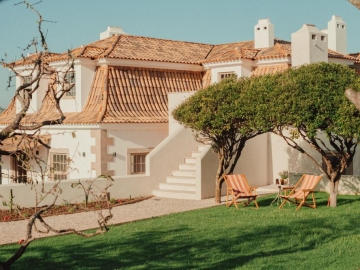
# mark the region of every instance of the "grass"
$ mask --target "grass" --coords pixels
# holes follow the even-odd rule
[[[27,265],[37,269],[205,269],[359,269],[360,265],[360,200],[360,196],[338,196],[338,208],[326,208],[328,195],[324,193],[316,193],[318,206],[315,210],[303,207],[295,213],[295,206],[287,205],[280,211],[276,205],[269,206],[274,196],[258,198],[260,209],[256,210],[253,205],[237,210],[233,207],[222,206],[174,214],[148,220],[130,223],[119,226],[112,226],[107,234],[88,239],[73,235],[40,239],[33,242],[20,260],[14,264],[12,269],[24,269]],[[0,260],[5,260],[17,249],[17,245],[0,246]]]

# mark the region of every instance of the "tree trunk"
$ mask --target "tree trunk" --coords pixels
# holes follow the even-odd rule
[[[9,270],[10,268],[7,264],[0,262],[0,270]]]
[[[215,202],[217,203],[221,203],[221,187],[219,179],[216,179],[215,197]]]
[[[329,184],[330,182],[330,196],[329,200],[330,204],[329,203],[330,207],[336,207],[337,205],[337,201],[338,189],[339,181],[335,181],[335,182],[330,181]]]

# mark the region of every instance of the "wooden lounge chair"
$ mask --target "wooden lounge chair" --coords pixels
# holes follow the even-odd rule
[[[257,203],[256,198],[258,195],[256,192],[256,188],[249,185],[245,175],[241,174],[237,175],[224,175],[225,180],[227,187],[227,191],[226,204],[229,208],[233,203],[238,210],[238,203],[242,204],[246,206],[252,201],[254,201],[256,208],[260,208],[259,207]],[[238,202],[236,201],[240,199],[246,199]],[[229,200],[229,195],[231,195],[231,200]]]
[[[316,175],[310,175],[304,174],[299,180],[294,187],[288,188],[286,189],[291,189],[290,193],[287,195],[280,195],[280,196],[283,200],[279,208],[281,209],[287,201],[294,204],[298,205],[299,206],[295,209],[297,210],[304,205],[312,208],[316,208],[316,203],[314,195],[314,189],[322,177],[320,174],[320,176]],[[310,193],[312,194],[312,204],[307,203],[306,200]]]

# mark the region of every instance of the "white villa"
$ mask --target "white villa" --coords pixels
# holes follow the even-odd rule
[[[254,76],[282,71],[294,66],[321,61],[345,64],[360,71],[360,61],[357,54],[347,54],[346,24],[339,16],[333,16],[325,30],[319,30],[314,25],[304,24],[301,29],[291,35],[291,42],[275,39],[274,26],[269,19],[261,19],[254,28],[254,40],[215,45],[136,36],[125,33],[118,27],[109,27],[101,34],[99,40],[72,50],[75,60],[73,72],[75,86],[60,103],[67,118],[62,125],[42,127],[51,149],[38,145],[35,153],[51,164],[67,166],[67,161],[71,158],[73,170],[54,172],[49,179],[63,179],[64,183],[93,178],[100,174],[112,176],[115,180],[111,197],[145,196],[150,195],[199,200],[215,196],[215,174],[218,164],[217,156],[213,153],[209,145],[201,145],[195,141],[191,131],[181,126],[172,119],[171,112],[178,104],[198,90],[233,74],[239,76]],[[293,173],[320,173],[307,158],[289,148],[280,137],[270,133],[256,137],[247,143],[235,172],[245,173],[251,185],[262,186],[274,184],[280,170],[288,170]],[[57,113],[45,95],[48,83],[45,79],[32,98],[32,113],[25,120],[56,117]],[[23,170],[14,156],[1,156],[2,175],[0,191],[15,185],[11,179],[19,179],[29,173]],[[15,99],[0,116],[0,129],[10,123],[19,107]],[[67,53],[55,55],[47,60],[50,66],[60,71],[66,64]],[[348,175],[360,175],[360,154],[357,154]],[[26,65],[18,65],[15,70],[26,73]],[[16,87],[24,83],[18,77]],[[10,147],[9,142],[0,147]],[[327,180],[322,183],[326,189]]]

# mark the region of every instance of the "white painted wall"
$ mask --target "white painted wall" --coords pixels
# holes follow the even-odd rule
[[[301,29],[291,35],[292,66],[295,67],[296,66],[318,62],[328,62],[328,38],[327,34],[320,31],[313,25],[308,24],[304,24]]]
[[[110,170],[114,170],[115,176],[122,176],[130,174],[127,170],[127,164],[128,158],[127,153],[127,149],[132,148],[154,148],[162,141],[167,137],[168,133],[168,124],[122,124],[120,125],[110,125],[106,127],[108,131],[108,137],[113,138],[114,140],[114,145],[108,147],[108,153],[112,153],[116,152],[116,157],[114,158],[114,162],[109,163],[108,168]]]
[[[184,101],[189,97],[195,93],[195,91],[191,91],[193,92],[178,92],[168,93],[168,103],[169,115],[168,113],[169,119],[169,134],[173,132],[178,129],[181,125],[179,122],[174,119],[172,115],[172,111],[176,108]]]
[[[243,59],[241,60],[231,61],[227,62],[217,63],[204,64],[205,68],[207,68],[211,69],[211,84],[215,83],[220,81],[220,74],[223,73],[229,73],[233,72],[239,78],[244,76],[248,78],[251,74],[253,66],[254,66],[252,61],[247,59]]]
[[[47,76],[43,76],[40,82],[39,88],[32,94],[32,97],[29,108],[28,113],[33,113],[39,110],[41,106],[46,92],[48,87],[49,79]],[[15,69],[20,74],[23,76],[30,76],[30,75],[32,71],[32,67],[19,67]],[[15,84],[16,88],[20,87],[23,83],[23,81],[20,77],[16,77],[15,80]],[[18,100],[16,100],[16,111],[17,113],[22,109]],[[34,71],[32,76],[35,77],[38,75],[37,71]],[[36,84],[32,84],[32,89],[34,89]]]
[[[93,78],[96,68],[96,62],[88,59],[78,59],[74,61],[75,80],[76,88],[76,97],[69,96],[65,96],[61,99],[60,104],[63,112],[80,112],[84,107],[86,103],[88,96],[90,92]],[[61,75],[60,80],[63,75],[69,68],[69,63],[66,61],[56,63],[52,63],[52,65],[57,71]]]
[[[263,134],[251,139],[247,141],[245,146],[242,152],[237,165],[234,171],[235,174],[245,174],[250,185],[257,186],[262,186],[267,185],[272,183],[269,177],[269,173],[271,170],[268,163],[269,149],[268,138],[268,134]]]

